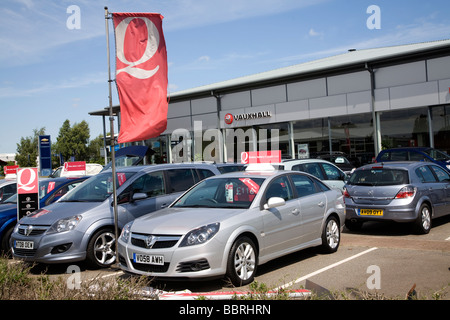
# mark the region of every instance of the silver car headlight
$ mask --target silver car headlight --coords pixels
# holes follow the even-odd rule
[[[78,224],[81,221],[82,217],[81,215],[78,215],[70,217],[61,219],[57,221],[52,225],[48,231],[48,233],[58,233],[73,230]]]
[[[123,228],[120,237],[119,237],[123,242],[128,243],[129,238],[131,234],[131,229],[133,222],[132,220],[131,222],[127,223]]]
[[[220,223],[213,223],[215,224],[211,224],[192,230],[186,234],[181,243],[180,246],[181,247],[196,245],[205,243],[209,240],[218,232],[220,227]]]

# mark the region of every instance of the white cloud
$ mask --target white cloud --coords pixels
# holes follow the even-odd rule
[[[210,61],[210,57],[205,55],[200,57],[197,59],[197,61],[202,62],[208,62]]]
[[[20,88],[14,87],[9,84],[3,87],[0,87],[0,98],[22,97],[31,96],[48,93],[56,90],[77,88],[106,82],[107,76],[107,72],[99,72],[85,75],[81,77],[71,78],[67,80],[60,82],[53,82],[44,83],[38,86],[26,88]]]
[[[315,31],[312,27],[309,31],[309,36],[314,37],[323,36],[323,34],[324,33],[320,32]]]

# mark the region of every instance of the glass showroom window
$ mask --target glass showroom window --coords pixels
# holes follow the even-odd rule
[[[319,119],[313,119],[298,121],[293,122],[293,132],[296,158],[299,158],[299,149],[307,147],[310,155],[319,152],[325,151],[329,151],[329,141],[328,118],[321,118]]]
[[[274,124],[254,126],[256,130],[258,137],[258,141],[259,145],[258,150],[260,151],[271,150],[275,148],[279,148],[276,150],[281,150],[282,159],[288,159],[292,158],[290,150],[289,137],[288,123],[274,123]]]
[[[447,152],[445,153],[450,153],[450,106],[449,105],[445,106],[431,107],[433,128],[434,142],[434,148]]]
[[[373,128],[372,123],[372,117],[371,113],[365,113],[363,114],[355,114],[330,118],[331,135],[332,143],[332,150],[343,152],[350,159],[359,165],[371,163],[374,156]]]
[[[381,113],[380,118],[380,122],[382,141],[382,148],[384,149],[398,147],[409,147],[430,146],[428,119],[428,111],[426,106],[421,108],[417,108],[386,112]]]

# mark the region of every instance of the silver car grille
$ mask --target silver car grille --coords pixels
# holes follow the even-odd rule
[[[29,236],[35,236],[40,235],[47,231],[50,226],[36,225],[20,225],[18,228],[18,232],[20,235]]]
[[[171,248],[171,247],[175,246],[181,237],[180,235],[154,235],[148,234],[132,233],[131,238],[131,243],[134,245],[142,248],[151,249]]]

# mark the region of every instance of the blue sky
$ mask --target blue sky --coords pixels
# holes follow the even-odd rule
[[[71,124],[88,121],[92,139],[103,133],[101,117],[89,116],[88,112],[101,109],[108,105],[106,40],[104,6],[108,6],[110,12],[158,12],[164,16],[163,25],[168,55],[169,77],[169,93],[275,69],[346,52],[349,48],[362,49],[445,39],[450,39],[450,2],[446,0],[417,1],[413,0],[212,0],[66,0],[2,0],[0,7],[0,108],[0,153],[14,153],[21,137],[32,136],[33,130],[44,127],[54,143],[64,120],[69,119]],[[373,4],[380,8],[380,29],[369,29],[365,23],[373,15],[366,10]],[[73,4],[80,9],[79,29],[69,29],[66,24],[74,12],[66,10]],[[113,85],[113,103],[118,104],[117,93]],[[111,55],[112,71],[114,76],[114,56]],[[110,41],[113,48],[112,23]]]

